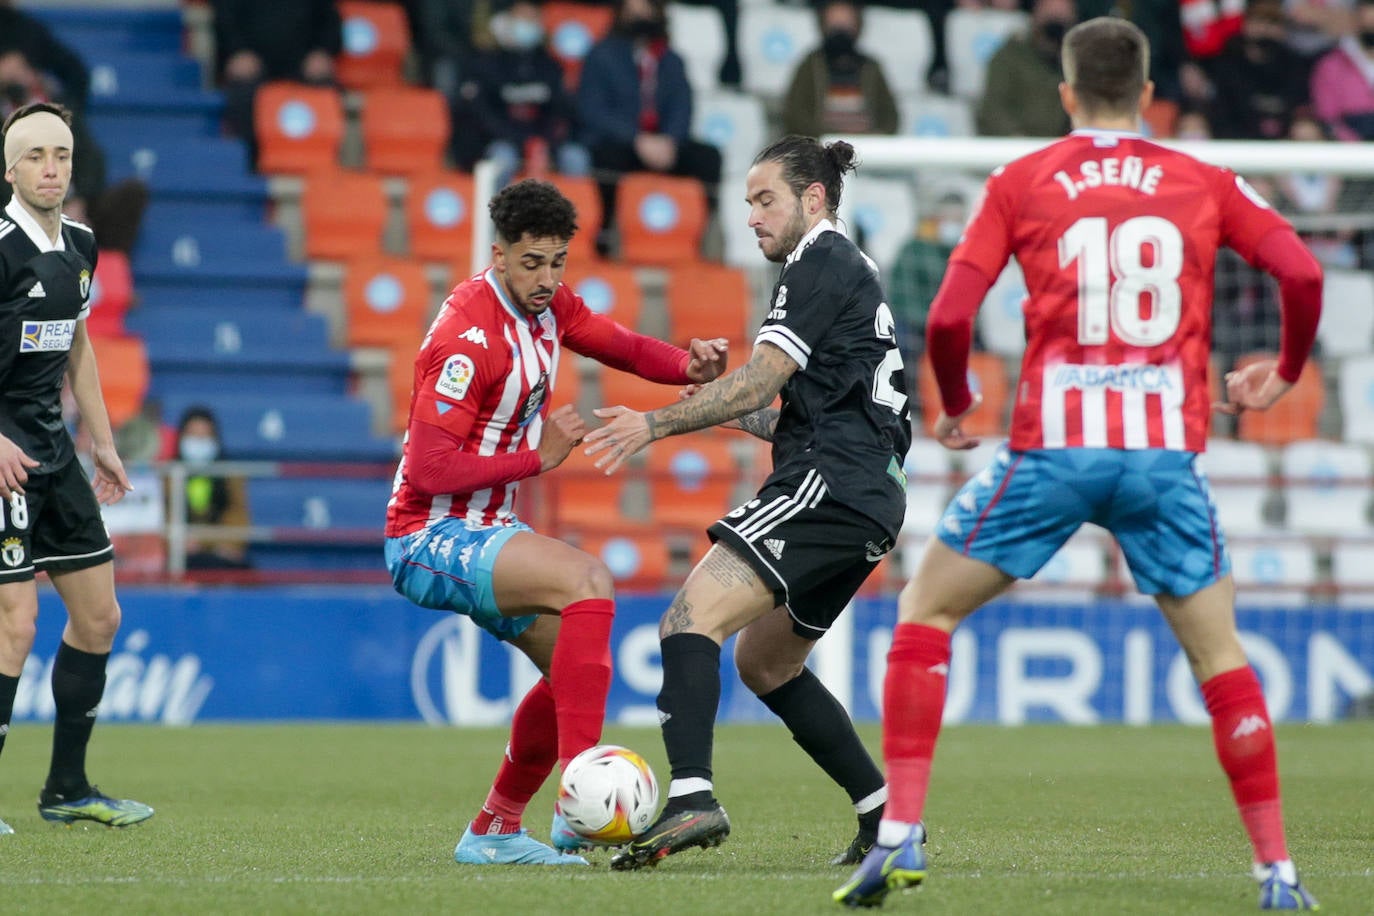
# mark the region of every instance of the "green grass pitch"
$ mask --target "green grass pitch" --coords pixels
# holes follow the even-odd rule
[[[637,914],[785,914],[842,913],[828,895],[849,873],[826,862],[853,834],[849,804],[776,725],[725,727],[716,736],[717,789],[735,824],[731,838],[718,850],[684,852],[643,873],[612,873],[606,851],[593,855],[593,868],[463,867],[451,861],[452,847],[482,799],[506,738],[503,730],[456,730],[393,725],[197,726],[187,729],[102,725],[91,748],[90,772],[106,789],[154,804],[157,817],[135,829],[63,828],[40,821],[33,804],[46,766],[49,730],[22,722],[12,730],[0,767],[0,813],[18,832],[0,840],[0,911],[8,913],[260,913]],[[1041,727],[1006,728],[959,726],[946,731],[938,752],[929,809],[931,874],[924,887],[890,897],[884,912],[919,914],[1223,914],[1255,911],[1257,890],[1248,876],[1248,849],[1205,728]],[[1306,882],[1328,913],[1374,914],[1374,724],[1279,729],[1290,843]],[[658,731],[610,728],[605,738],[643,751],[663,778],[666,766]],[[527,826],[546,839],[552,785],[535,800]],[[864,738],[877,748],[877,729],[865,727]]]

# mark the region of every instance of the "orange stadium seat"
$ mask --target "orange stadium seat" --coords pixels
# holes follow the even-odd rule
[[[697,530],[706,528],[733,507],[733,494],[739,474],[728,437],[703,431],[690,436],[670,437],[648,447],[647,456],[651,501],[650,516],[656,525]]]
[[[660,588],[668,577],[671,555],[669,544],[661,535],[647,531],[628,531],[628,532],[582,537],[579,547],[585,552],[599,558],[609,569],[617,586],[628,586],[644,588]]]
[[[597,406],[625,406],[637,411],[646,411],[676,402],[681,386],[660,384],[643,379],[631,373],[603,367],[600,372],[601,401]]]
[[[580,409],[581,390],[581,374],[578,364],[578,356],[567,349],[561,349],[551,404],[551,410],[568,404]]]
[[[543,19],[548,41],[549,50],[562,67],[565,84],[571,89],[577,85],[583,60],[588,50],[609,32],[614,19],[613,5],[598,5],[554,0],[543,5]]]
[[[100,252],[92,283],[90,301],[91,311],[87,319],[88,332],[93,336],[102,337],[121,336],[125,334],[124,318],[133,302],[134,294],[132,272],[128,257],[124,252],[108,249]]]
[[[343,290],[347,316],[349,346],[409,347],[413,353],[419,348],[427,326],[430,292],[424,268],[414,260],[380,256],[361,258],[348,263]]]
[[[707,209],[705,191],[701,183],[695,179],[665,176],[654,173],[628,173],[620,180],[617,195],[616,214],[621,236],[620,244],[622,260],[634,264],[672,265],[698,261],[700,244],[706,225]]]
[[[1285,445],[1292,442],[1319,438],[1319,419],[1325,405],[1325,387],[1320,366],[1316,360],[1308,360],[1298,381],[1283,398],[1266,411],[1251,410],[1243,411],[1237,419],[1237,438],[1266,445]],[[1257,352],[1240,356],[1234,367],[1238,369],[1257,361],[1277,358],[1276,354]]]
[[[983,405],[970,416],[963,428],[967,435],[994,437],[1007,435],[1006,413],[1009,386],[1005,363],[999,355],[983,352],[970,353],[969,370],[971,390],[983,394]],[[928,354],[922,357],[920,365],[919,390],[924,416],[925,430],[930,434],[939,415],[941,400]]]
[[[361,122],[366,168],[371,171],[391,175],[410,175],[442,169],[450,133],[450,118],[448,104],[442,93],[429,89],[406,87],[372,89],[364,95]]]
[[[571,266],[565,274],[564,283],[583,299],[589,309],[607,317],[632,330],[637,329],[643,302],[642,293],[633,268],[604,262],[590,262],[570,259]]]
[[[559,531],[603,532],[643,527],[643,523],[626,517],[625,491],[626,479],[623,473],[607,476],[593,467],[591,460],[584,457],[579,460],[568,461],[560,468],[556,480],[550,478],[549,482],[553,484],[552,499],[554,510],[554,523]],[[571,457],[575,459],[581,452],[576,449]],[[576,464],[572,469],[566,464]]]
[[[685,348],[693,337],[705,339],[723,336],[730,341],[731,364],[737,366],[748,360],[749,355],[751,295],[747,276],[740,269],[706,263],[675,268],[669,276],[666,297],[669,321],[669,342]]]
[[[254,104],[254,128],[258,146],[258,170],[266,174],[289,173],[298,174],[337,167],[345,127],[343,107],[339,93],[333,89],[279,81],[264,83],[256,93]]]
[[[337,171],[314,173],[307,178],[301,202],[305,236],[305,253],[307,257],[330,260],[350,260],[357,257],[374,255],[381,250],[383,233],[388,217],[388,202],[381,176],[362,173]]]
[[[139,337],[103,337],[93,343],[99,369],[101,385],[111,425],[117,429],[138,414],[142,407],[150,383],[150,370],[145,344]]]
[[[425,260],[455,265],[455,282],[468,275],[475,208],[472,176],[462,172],[443,170],[414,175],[410,179],[405,209],[411,256]]]
[[[398,86],[404,82],[402,68],[411,46],[409,29],[402,6],[398,4],[360,0],[341,0],[337,5],[342,22],[343,48],[336,62],[336,74],[340,84],[349,89],[364,89],[383,86]]]
[[[388,382],[391,394],[392,416],[392,428],[395,433],[404,433],[408,422],[414,374],[415,359],[418,351],[418,345],[412,345],[408,343],[392,342],[388,348],[391,359],[388,371]]]
[[[579,263],[589,263],[599,258],[594,242],[602,224],[602,214],[600,193],[593,179],[586,177],[575,177],[551,174],[546,177],[574,206],[577,216],[578,230],[569,244],[569,258]]]

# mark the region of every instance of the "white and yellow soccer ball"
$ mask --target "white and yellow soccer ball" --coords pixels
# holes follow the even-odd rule
[[[634,839],[652,823],[658,808],[658,785],[655,775],[645,759],[636,752],[617,745],[598,745],[583,751],[569,762],[560,780],[558,806],[571,829],[585,839],[604,845],[619,845]]]

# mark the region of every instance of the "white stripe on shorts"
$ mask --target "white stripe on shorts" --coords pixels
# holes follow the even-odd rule
[[[778,525],[791,518],[804,509],[813,508],[824,498],[826,490],[823,480],[815,469],[811,469],[793,496],[750,519],[743,525],[736,529],[737,533],[746,540],[753,541],[773,530]]]

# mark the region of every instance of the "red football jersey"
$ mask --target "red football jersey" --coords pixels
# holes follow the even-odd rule
[[[1215,258],[1219,247],[1228,245],[1252,263],[1263,236],[1289,224],[1236,174],[1126,132],[1082,130],[993,172],[965,235],[949,260],[966,262],[994,281],[1014,254],[1023,272],[1029,294],[1023,306],[1027,342],[1014,404],[1010,447],[1017,449],[1077,447],[1204,449],[1210,414],[1208,379]]]

